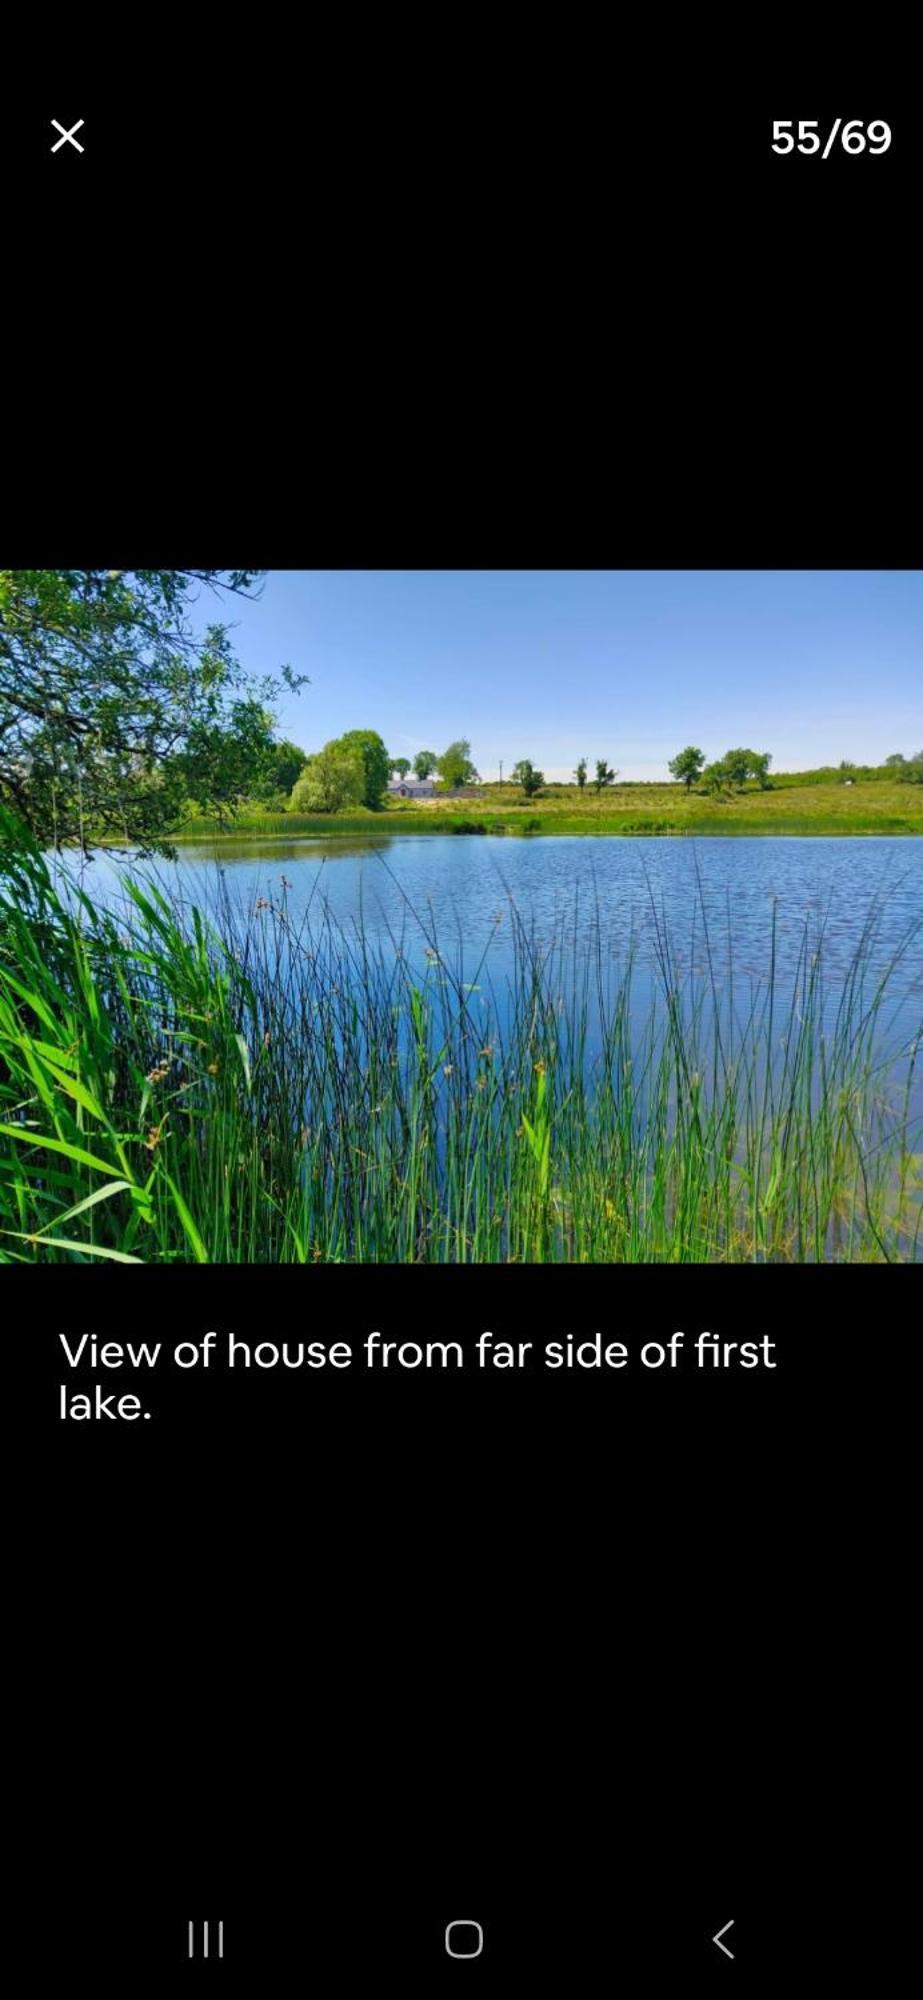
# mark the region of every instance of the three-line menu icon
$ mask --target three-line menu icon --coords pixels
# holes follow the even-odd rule
[[[188,1959],[199,1957],[206,1959],[211,1955],[220,1959],[224,1958],[224,1924],[222,1920],[215,1923],[205,1921],[200,1924],[193,1921],[188,1922]]]

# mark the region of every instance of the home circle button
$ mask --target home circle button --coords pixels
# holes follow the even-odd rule
[[[447,1954],[454,1959],[475,1959],[483,1953],[484,1937],[483,1928],[480,1923],[469,1920],[454,1920],[447,1925],[445,1935],[445,1946]]]

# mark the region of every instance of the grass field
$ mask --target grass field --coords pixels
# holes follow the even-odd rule
[[[668,784],[615,785],[599,795],[589,787],[581,794],[575,786],[548,786],[537,798],[527,801],[515,786],[485,785],[472,795],[421,803],[389,798],[381,811],[322,816],[244,811],[228,829],[205,817],[190,822],[176,838],[189,840],[222,832],[327,836],[404,832],[439,833],[473,830],[516,834],[781,835],[923,835],[923,786],[884,780],[845,785],[822,782],[799,783],[796,776],[780,775],[770,790],[749,789],[723,800]]]

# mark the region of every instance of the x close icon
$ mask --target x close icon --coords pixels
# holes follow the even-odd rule
[[[52,154],[59,151],[68,143],[81,154],[86,150],[73,135],[84,126],[85,121],[81,118],[68,130],[56,119],[51,119],[52,126],[62,135],[51,148]]]

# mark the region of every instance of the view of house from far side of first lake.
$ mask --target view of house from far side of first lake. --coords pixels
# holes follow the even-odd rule
[[[923,1206],[923,576],[909,571],[0,571],[0,1262],[406,1263],[912,1262],[920,1259]]]

